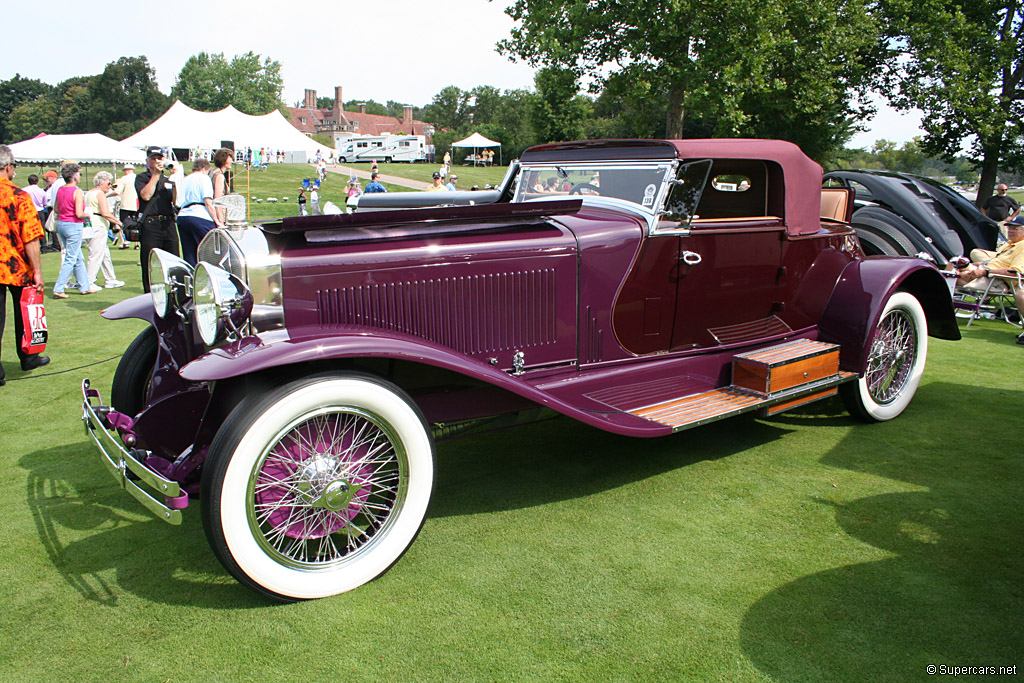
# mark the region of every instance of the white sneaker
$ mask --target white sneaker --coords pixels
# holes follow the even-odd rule
[[[125,282],[118,280],[108,280],[105,284],[105,288],[119,288],[125,286]]]

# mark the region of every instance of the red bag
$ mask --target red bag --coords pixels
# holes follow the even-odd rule
[[[34,354],[42,352],[45,348],[48,337],[47,325],[44,302],[44,295],[34,287],[29,286],[22,289],[21,302],[21,312],[24,330],[24,335],[20,342],[22,350],[28,354]]]

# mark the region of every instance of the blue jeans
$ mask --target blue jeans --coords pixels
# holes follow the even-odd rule
[[[55,282],[53,293],[63,293],[72,272],[74,273],[81,292],[87,291],[91,285],[89,281],[85,260],[81,248],[84,223],[63,221],[57,220],[57,232],[64,245],[64,256],[56,283]]]
[[[198,245],[206,234],[216,227],[215,221],[186,215],[179,215],[177,219],[178,233],[179,232],[182,257],[185,261],[194,267],[197,265],[197,251]]]

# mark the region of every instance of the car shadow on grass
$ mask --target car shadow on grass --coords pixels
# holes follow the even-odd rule
[[[663,437],[638,439],[609,433],[563,417],[516,428],[442,442],[437,445],[438,472],[429,517],[445,517],[513,510],[593,495],[699,462],[715,460],[782,438],[790,431],[783,425],[759,421],[752,413]]]
[[[1019,540],[1024,536],[1019,491],[1024,478],[1016,420],[1024,403],[1024,392],[999,392],[959,385],[933,383],[922,387],[907,414],[894,422],[855,430],[822,458],[823,465],[893,481],[893,486],[920,490],[886,492],[850,500],[819,498],[813,502],[834,509],[837,525],[847,536],[821,542],[837,543],[856,555],[858,541],[876,549],[867,553],[885,559],[842,565],[797,579],[766,594],[749,608],[742,621],[740,637],[743,650],[753,663],[775,680],[907,680],[927,677],[927,666],[1020,666],[1024,635],[1020,614],[1024,611],[1024,557]]]
[[[84,441],[77,444],[33,451],[18,461],[29,473],[26,485],[27,502],[33,516],[42,547],[67,583],[86,600],[112,606],[117,605],[123,591],[163,604],[233,609],[266,606],[270,604],[239,584],[221,567],[209,549],[202,528],[197,501],[187,511],[181,527],[172,526],[150,516],[144,508],[120,488],[104,468],[90,442]]]

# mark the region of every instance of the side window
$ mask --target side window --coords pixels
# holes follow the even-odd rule
[[[664,209],[660,212],[659,230],[683,229],[688,228],[691,221],[697,217],[696,209],[699,204],[711,170],[712,162],[709,158],[684,164],[679,168],[666,199]]]

